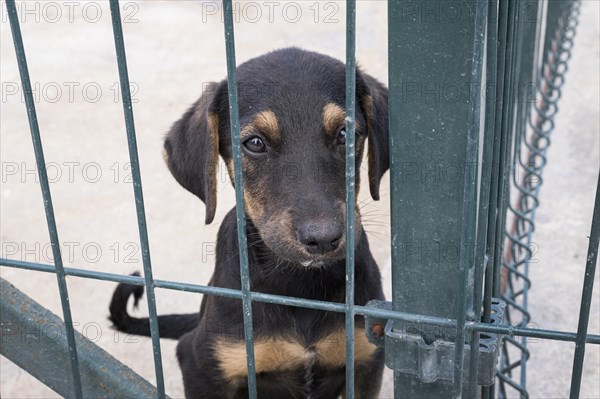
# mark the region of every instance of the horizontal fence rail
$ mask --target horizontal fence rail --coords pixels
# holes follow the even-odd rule
[[[573,342],[577,340],[577,333],[533,328],[520,328],[508,325],[499,325],[477,322],[467,322],[464,327],[469,331],[485,332],[513,336],[517,336]],[[391,310],[378,309],[369,307],[355,305],[355,314],[380,318],[385,318],[412,323],[420,323],[426,326],[431,326],[447,328],[455,328],[457,320]],[[251,292],[251,300],[256,301],[281,305],[315,309],[343,313],[347,310],[344,304],[315,300],[255,292]],[[165,289],[242,299],[242,294],[239,290],[181,282],[154,279],[155,287]],[[84,269],[65,267],[65,273],[69,276],[101,280],[143,286],[146,281],[141,277],[94,271]],[[0,257],[0,266],[43,272],[54,273],[54,269],[52,265],[12,260]],[[586,334],[586,344],[600,344],[600,335]]]
[[[249,398],[257,398],[252,301],[344,313],[346,334],[346,398],[354,398],[354,324],[356,315],[391,321],[386,331],[386,359],[400,356],[404,342],[394,332],[412,330],[421,340],[430,326],[444,329],[452,339],[436,337],[432,340],[452,347],[452,381],[423,382],[415,375],[394,369],[395,397],[422,397],[431,394],[456,397],[514,397],[512,389],[521,397],[528,397],[526,385],[527,337],[576,342],[570,397],[579,397],[585,344],[600,344],[600,335],[587,333],[600,230],[600,193],[598,187],[577,333],[529,327],[528,303],[530,246],[546,154],[576,30],[580,4],[576,1],[522,2],[478,0],[463,27],[453,23],[428,25],[409,16],[399,2],[389,1],[390,134],[392,211],[393,300],[389,308],[355,305],[354,244],[355,164],[356,0],[346,1],[346,216],[346,294],[343,302],[336,303],[255,292],[251,290],[247,247],[232,0],[223,0],[229,106],[235,186],[241,283],[241,290],[157,279],[153,277],[134,120],[119,1],[109,0],[124,114],[144,272],[143,278],[63,266],[44,156],[21,33],[14,0],[6,1],[23,89],[55,264],[45,264],[0,258],[0,266],[56,274],[62,306],[69,370],[61,370],[69,376],[66,386],[48,385],[62,395],[79,398],[88,392],[90,353],[106,356],[82,340],[73,328],[66,276],[145,286],[149,313],[157,397],[166,398],[156,306],[156,289],[167,289],[239,299],[243,310]],[[468,100],[439,108],[425,109],[424,104],[401,101],[398,85],[404,81],[433,76],[453,82],[458,76],[475,83],[491,82],[494,101],[481,101],[477,85],[472,85]],[[465,173],[460,184],[435,186],[436,196],[418,184],[406,183],[398,166],[399,159],[422,159],[424,147],[440,156],[478,166],[473,174]],[[402,259],[402,245],[412,240],[440,235],[442,239],[460,236],[460,260],[442,265],[416,265]],[[497,386],[482,387],[477,383],[480,342],[484,333],[504,336],[497,373]],[[453,134],[433,144],[414,143],[411,133],[435,131],[442,121]],[[534,77],[539,99],[534,103],[524,102],[519,88]],[[506,319],[501,325],[491,315],[497,297],[507,302]],[[436,54],[449,54],[439,71],[424,68]],[[443,268],[443,273],[429,288],[429,295],[424,295],[422,282],[431,283],[433,273]],[[539,18],[532,24],[523,23],[524,10],[533,11]],[[442,226],[422,221],[439,219],[441,214],[454,221]],[[468,40],[450,45],[442,40],[450,34]],[[144,391],[154,392],[150,384],[131,375]],[[442,291],[448,297],[436,297]]]

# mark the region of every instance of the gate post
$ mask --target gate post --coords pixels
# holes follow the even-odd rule
[[[389,85],[390,131],[393,292],[392,305],[394,310],[457,320],[457,329],[436,329],[419,324],[394,321],[392,330],[386,329],[386,359],[394,371],[395,397],[460,397],[470,382],[463,375],[469,360],[468,355],[470,334],[464,334],[465,319],[473,320],[473,280],[475,253],[479,138],[480,134],[481,71],[485,37],[486,1],[462,3],[419,1],[389,1]],[[392,359],[402,359],[404,354],[413,356],[399,368]]]

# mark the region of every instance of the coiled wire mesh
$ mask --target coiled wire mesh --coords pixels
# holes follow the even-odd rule
[[[580,9],[580,1],[570,1],[560,4],[559,17],[553,24],[549,18],[546,28],[546,42],[542,51],[541,65],[537,66],[535,102],[522,101],[519,105],[525,107],[524,123],[517,126],[514,137],[513,166],[510,187],[511,194],[505,233],[504,253],[502,264],[502,299],[507,302],[506,322],[514,326],[526,327],[530,324],[531,316],[528,310],[528,291],[531,286],[529,275],[529,265],[533,262],[536,247],[532,240],[532,235],[535,229],[534,217],[539,203],[538,195],[543,182],[542,174],[547,161],[546,153],[551,143],[550,137],[555,125],[554,118],[558,111],[558,105],[574,42]],[[498,397],[514,397],[516,392],[521,398],[529,398],[526,383],[526,363],[530,355],[527,345],[527,337],[505,336],[501,351],[499,370],[497,374]]]

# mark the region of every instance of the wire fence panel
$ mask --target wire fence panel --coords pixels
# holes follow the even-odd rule
[[[67,348],[60,358],[69,363],[68,377],[62,386],[38,369],[36,374],[64,396],[82,397],[89,387],[81,385],[97,371],[88,367],[95,351],[74,332],[65,276],[133,284],[146,287],[158,398],[166,397],[157,317],[155,287],[239,299],[243,313],[249,398],[257,398],[252,302],[257,302],[342,313],[345,317],[345,396],[355,397],[354,364],[355,316],[365,316],[368,323],[385,323],[385,337],[378,339],[366,332],[372,342],[385,349],[386,364],[394,370],[395,397],[528,397],[526,363],[528,358],[527,337],[576,342],[570,397],[579,397],[585,344],[600,344],[600,335],[587,333],[599,237],[600,190],[597,194],[577,333],[531,328],[528,308],[529,272],[535,218],[548,148],[576,32],[580,3],[576,1],[525,2],[480,0],[464,5],[461,21],[432,22],[422,18],[411,7],[427,9],[428,1],[388,2],[390,147],[392,236],[392,301],[359,306],[355,304],[354,242],[356,90],[356,5],[354,0],[346,2],[346,169],[346,296],[341,304],[252,291],[248,259],[233,13],[233,0],[223,0],[228,92],[234,172],[241,284],[241,290],[153,279],[130,88],[119,1],[109,0],[120,82],[144,272],[143,278],[63,266],[56,224],[27,64],[14,0],[6,2],[18,62],[55,264],[47,264],[0,258],[1,266],[56,274],[62,307]],[[438,101],[435,84],[449,85],[468,84],[468,95],[456,101]],[[458,165],[458,179],[430,180],[431,172],[441,165]],[[453,244],[456,256],[437,256],[445,244]],[[135,377],[142,389],[152,391],[151,387]],[[485,81],[485,102],[479,97]],[[496,366],[498,346],[501,358]]]

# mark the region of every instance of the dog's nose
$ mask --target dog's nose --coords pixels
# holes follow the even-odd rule
[[[309,222],[300,226],[297,230],[297,238],[305,247],[308,252],[312,254],[323,254],[335,250],[339,245],[344,233],[343,226],[339,223],[321,223]]]

